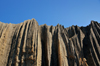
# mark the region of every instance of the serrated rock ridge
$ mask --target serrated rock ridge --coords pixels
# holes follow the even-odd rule
[[[91,21],[90,25],[89,25],[85,27],[72,26],[67,28],[64,28],[64,26],[58,25],[54,27],[54,26],[41,25],[39,26],[37,21],[34,19],[30,20],[27,20],[22,23],[18,24],[7,24],[0,22],[0,60],[0,65],[3,66],[89,66],[100,66],[100,25],[99,23],[95,21]]]

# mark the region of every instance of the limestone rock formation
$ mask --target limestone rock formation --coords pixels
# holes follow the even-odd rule
[[[33,20],[27,20],[22,23],[18,24],[7,24],[0,22],[0,66],[100,66],[100,25],[99,23],[95,21],[91,21],[91,24],[85,27],[72,26],[68,28],[64,28],[64,27],[58,24],[58,25],[54,27],[55,26],[47,26],[46,24],[42,25],[39,26],[35,19],[31,19]]]

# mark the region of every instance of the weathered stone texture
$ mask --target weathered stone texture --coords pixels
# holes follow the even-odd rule
[[[22,23],[18,24],[7,24],[0,22],[0,66],[100,66],[100,24],[94,21],[91,21],[91,24],[85,27],[72,26],[68,28],[64,28],[64,27],[58,24],[58,25],[54,27],[54,26],[41,25],[39,26],[35,19],[31,19],[33,20],[27,20]]]

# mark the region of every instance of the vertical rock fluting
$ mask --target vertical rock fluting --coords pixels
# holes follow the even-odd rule
[[[100,66],[100,24],[94,21],[91,21],[91,24],[85,27],[72,26],[68,28],[64,28],[64,27],[58,24],[58,25],[54,27],[54,26],[41,25],[39,26],[35,19],[31,19],[33,20],[26,20],[25,22],[18,24],[7,24],[0,22],[0,66]]]

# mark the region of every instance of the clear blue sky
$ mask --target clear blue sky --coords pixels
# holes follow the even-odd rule
[[[50,25],[56,26],[58,23],[65,26],[66,27],[73,26],[71,25],[85,26],[91,23],[89,22],[92,20],[98,21],[100,24],[100,0],[0,0],[0,21],[6,23],[12,23],[17,24],[23,22],[25,21],[23,20],[26,20],[34,18],[36,19],[39,25],[45,24]]]

